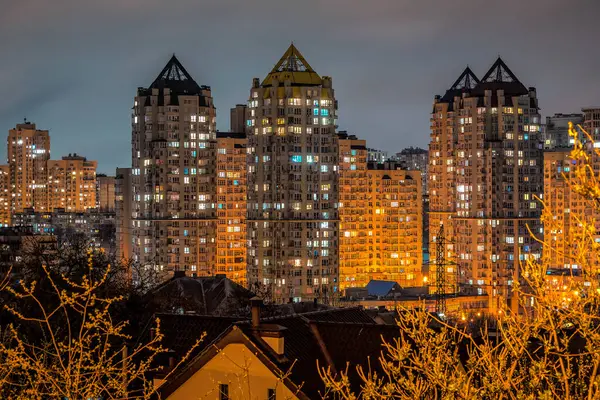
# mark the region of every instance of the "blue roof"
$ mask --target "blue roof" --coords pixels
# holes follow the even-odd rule
[[[377,297],[387,296],[394,286],[400,286],[394,281],[372,280],[366,286],[369,296],[379,296]]]

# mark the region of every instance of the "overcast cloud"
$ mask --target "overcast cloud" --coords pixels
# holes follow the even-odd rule
[[[17,0],[0,0],[0,139],[0,159],[6,159],[5,139],[8,130],[26,117],[43,129],[51,129],[53,159],[73,151],[99,161],[99,172],[114,173],[114,167],[130,165],[130,111],[137,86],[149,86],[173,52],[199,84],[211,85],[217,108],[219,130],[229,130],[229,107],[246,102],[253,77],[265,77],[292,40],[318,73],[332,76],[339,105],[339,126],[368,140],[369,146],[396,152],[409,145],[428,146],[429,114],[434,94],[442,94],[455,80],[467,64],[481,77],[499,54],[526,86],[536,86],[543,116],[559,112],[578,112],[582,106],[600,105],[600,0],[506,0],[494,3],[480,0],[314,0],[292,1],[270,0]]]

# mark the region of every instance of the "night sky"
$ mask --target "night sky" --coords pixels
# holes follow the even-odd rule
[[[428,146],[430,112],[434,94],[443,94],[468,64],[480,78],[500,55],[525,86],[536,86],[543,116],[559,112],[578,112],[582,106],[600,105],[600,0],[508,0],[500,1],[464,0],[244,0],[98,0],[3,0],[0,15],[0,144],[0,159],[6,160],[6,132],[25,117],[42,129],[50,129],[52,159],[74,152],[99,161],[99,172],[113,174],[116,166],[130,166],[130,112],[137,86],[149,86],[174,52],[198,83],[211,86],[217,109],[219,130],[229,130],[229,107],[246,102],[253,77],[264,78],[292,41],[319,74],[332,76],[339,105],[339,127],[368,140],[368,146],[395,152],[409,145]]]

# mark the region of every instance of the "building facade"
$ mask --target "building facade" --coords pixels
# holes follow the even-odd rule
[[[400,163],[388,162],[381,164],[367,162],[368,151],[364,140],[339,132],[339,177],[340,258],[339,262],[340,288],[365,287],[370,280],[385,280],[394,281],[404,287],[418,286],[422,285],[423,256],[422,252],[423,238],[422,185],[420,172],[400,169]]]
[[[600,107],[586,107],[582,109],[584,118],[583,119],[583,127],[593,138],[595,143],[600,143]]]
[[[381,150],[372,148],[367,148],[367,160],[368,162],[379,163],[383,163],[388,160],[388,152],[386,151]]]
[[[33,208],[39,211],[47,211],[48,197],[47,183],[48,179],[47,162],[50,158],[50,139],[48,130],[38,130],[35,124],[26,121],[22,124],[17,124],[15,128],[10,130],[7,141],[11,196],[11,209],[12,213],[22,212],[25,208]]]
[[[115,176],[107,176],[103,174],[97,174],[96,181],[96,208],[101,212],[115,212]]]
[[[409,147],[396,154],[395,158],[401,165],[403,169],[410,170],[416,170],[421,171],[422,179],[423,193],[428,194],[427,183],[429,156],[427,150],[421,148]]]
[[[576,261],[576,244],[575,235],[581,231],[580,221],[586,221],[593,215],[592,208],[588,208],[583,198],[572,191],[567,180],[570,174],[572,163],[569,148],[544,151],[544,203],[553,219],[545,221],[544,226],[545,239],[548,244],[544,250],[544,261],[549,269],[572,269],[576,270],[580,267]]]
[[[544,149],[550,150],[551,149],[572,147],[573,143],[573,139],[569,137],[569,121],[576,125],[582,124],[584,120],[583,114],[559,114],[561,113],[546,117],[546,123],[544,129]]]
[[[8,165],[0,165],[0,227],[7,227],[11,225],[11,216],[12,218],[11,203],[12,199],[11,196],[11,192],[10,169]]]
[[[217,148],[216,165],[217,177],[216,181],[217,189],[217,216],[218,220],[216,240],[217,244],[216,264],[215,273],[224,274],[231,280],[244,286],[247,282],[246,275],[246,217],[247,207],[246,190],[246,156],[247,141],[245,133],[237,133],[217,132]]]
[[[116,224],[116,241],[117,257],[126,260],[133,260],[132,248],[134,243],[134,239],[132,234],[134,227],[132,217],[133,192],[132,181],[132,168],[117,168],[115,178],[115,192]]]
[[[68,212],[83,212],[87,210],[96,208],[96,177],[97,161],[89,161],[84,157],[74,154],[70,154],[59,160],[48,160],[47,164],[48,176],[48,205],[46,209],[50,212],[56,209],[63,209]]]
[[[320,299],[325,302],[333,297],[338,287],[338,208],[338,149],[336,131],[336,103],[331,77],[320,77],[292,44],[264,80],[254,79],[250,93],[247,124],[248,146],[248,278],[250,283],[268,287],[276,301]]]
[[[246,128],[246,123],[247,119],[246,117],[248,106],[244,104],[239,104],[234,107],[230,109],[230,132],[245,132]]]
[[[369,280],[388,280],[397,282],[403,287],[423,286],[422,272],[423,264],[423,213],[421,171],[411,171],[400,169],[400,165],[393,162],[387,162],[383,164],[369,165],[368,173],[369,195],[368,211],[372,220],[372,234],[371,253],[373,257],[370,268]]]
[[[216,217],[215,152],[216,135],[215,122],[216,114],[210,87],[198,85],[174,55],[148,88],[139,88],[134,100],[132,120],[132,210],[133,259],[145,266],[168,271],[183,270],[191,274],[210,275],[214,274],[215,258]]]
[[[340,231],[339,244],[339,263],[340,289],[344,290],[351,287],[362,287],[366,286],[371,275],[371,264],[373,260],[372,248],[373,244],[373,223],[369,205],[371,189],[368,169],[366,141],[344,132],[339,132],[339,227]]]
[[[88,241],[90,246],[102,250],[106,253],[111,255],[116,253],[115,228],[115,213],[100,213],[93,209],[89,209],[84,212],[65,211],[64,209],[55,209],[51,212],[37,212],[32,209],[27,209],[20,213],[14,214],[14,226],[30,230],[36,235],[50,235],[55,237],[55,241],[61,245],[68,245],[73,240],[79,240],[83,238]]]
[[[540,257],[540,245],[529,235],[528,226],[534,234],[541,235],[543,231],[540,223],[541,205],[535,197],[542,198],[543,184],[543,146],[540,117],[535,88],[526,88],[500,58],[479,81],[468,67],[443,97],[437,96],[434,102],[432,117],[432,134],[430,148],[430,242],[435,242],[439,226],[443,223],[446,232],[448,256],[455,264],[446,271],[455,275],[461,291],[489,295],[491,306],[511,298],[511,306],[516,309],[517,303],[511,289],[514,282],[520,278],[519,265],[522,260]],[[433,243],[429,250],[435,254]]]

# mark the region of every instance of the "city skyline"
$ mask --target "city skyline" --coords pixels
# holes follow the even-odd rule
[[[340,104],[339,127],[366,139],[371,147],[390,149],[394,152],[409,146],[427,147],[431,96],[437,93],[469,63],[475,74],[481,75],[499,54],[521,77],[538,89],[542,116],[579,111],[577,107],[598,104],[594,88],[600,83],[593,74],[598,55],[589,51],[599,28],[592,23],[598,4],[584,0],[575,2],[531,2],[519,5],[520,15],[511,18],[513,28],[508,32],[504,20],[512,8],[509,3],[476,8],[473,1],[429,6],[382,1],[375,7],[359,4],[343,9],[335,2],[315,6],[321,11],[312,17],[311,29],[284,30],[273,40],[261,9],[277,11],[279,6],[268,1],[248,8],[244,5],[230,9],[227,2],[200,4],[180,2],[166,12],[159,3],[97,4],[90,10],[64,0],[48,11],[43,4],[12,4],[0,19],[0,35],[16,39],[0,43],[0,52],[6,56],[0,83],[10,95],[0,102],[0,130],[6,132],[25,117],[53,135],[53,152],[64,154],[75,151],[99,162],[98,172],[113,174],[115,167],[128,165],[130,94],[138,87],[150,84],[156,71],[175,53],[199,84],[211,86],[218,112],[217,130],[228,131],[228,109],[247,99],[247,82],[258,75],[294,41],[317,70],[333,77]],[[163,13],[173,21],[174,29],[154,30],[151,21]],[[295,21],[306,21],[307,8],[274,23],[282,28]],[[583,36],[562,21],[575,20],[588,33]],[[22,24],[21,14],[27,15],[28,35],[15,35]],[[202,32],[214,32],[217,38],[210,41],[197,39]],[[467,11],[471,22],[464,28],[458,22]],[[220,17],[232,21],[225,27],[212,23]],[[202,29],[193,23],[194,15],[202,15]],[[453,40],[446,40],[448,31],[453,31]],[[371,118],[363,118],[365,107]],[[144,12],[132,16],[141,6]],[[2,148],[0,159],[7,156]]]

